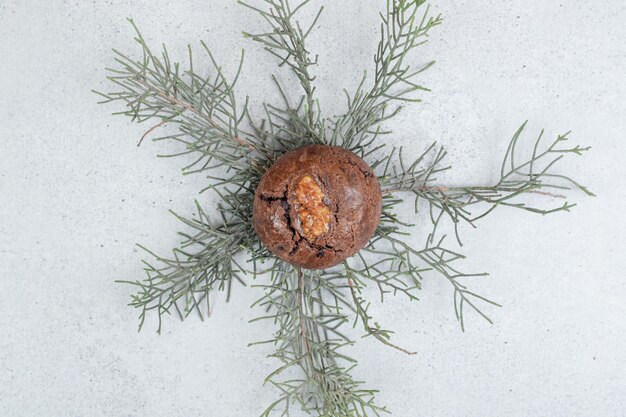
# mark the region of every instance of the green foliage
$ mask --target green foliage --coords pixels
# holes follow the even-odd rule
[[[177,215],[179,219],[191,229],[193,233],[180,233],[184,240],[179,248],[174,249],[171,258],[163,258],[142,247],[147,252],[153,256],[159,265],[144,260],[147,277],[144,281],[121,281],[138,287],[137,293],[132,298],[131,306],[141,309],[139,329],[143,326],[147,312],[154,310],[159,318],[159,333],[162,325],[161,319],[163,314],[169,314],[173,308],[182,320],[195,310],[203,318],[201,304],[205,303],[206,315],[210,315],[209,300],[209,293],[216,289],[230,291],[234,280],[243,281],[241,275],[245,271],[234,261],[234,255],[239,252],[245,241],[250,240],[247,225],[243,223],[225,224],[215,228],[198,204],[198,216],[194,219],[187,219]]]
[[[381,13],[380,41],[374,58],[375,68],[372,87],[366,87],[368,80],[367,71],[354,94],[345,92],[348,103],[346,113],[332,121],[332,136],[330,143],[343,147],[362,154],[372,145],[378,135],[388,133],[381,128],[383,123],[393,118],[401,109],[400,104],[408,102],[420,102],[419,98],[415,97],[415,92],[430,91],[419,84],[417,76],[432,66],[435,62],[430,62],[424,66],[414,70],[406,59],[413,50],[426,42],[431,30],[442,23],[441,16],[431,17],[428,6],[423,10],[426,0],[388,0],[385,14]]]
[[[261,9],[239,0],[239,3],[257,12],[268,24],[271,30],[265,33],[255,34],[244,32],[244,36],[252,39],[262,44],[267,51],[279,59],[279,66],[287,65],[297,77],[305,93],[304,99],[305,105],[304,112],[305,116],[301,120],[313,139],[321,137],[325,133],[321,130],[320,113],[318,109],[316,118],[316,109],[319,105],[314,98],[315,89],[312,83],[315,79],[310,73],[310,67],[317,64],[317,57],[312,60],[304,42],[316,24],[323,10],[321,7],[307,29],[303,30],[299,22],[294,19],[299,11],[311,1],[307,0],[300,3],[294,8],[290,7],[288,0],[263,0],[268,10]]]
[[[266,382],[278,389],[280,397],[266,409],[261,416],[280,415],[290,415],[290,410],[297,408],[316,415],[328,417],[377,416],[387,410],[374,402],[374,395],[376,391],[364,388],[362,382],[356,381],[350,376],[350,371],[357,362],[343,352],[343,348],[353,343],[340,329],[348,320],[348,314],[352,307],[345,298],[346,281],[344,273],[324,271],[301,271],[277,259],[271,269],[271,280],[268,285],[258,285],[265,290],[265,295],[255,304],[267,312],[256,320],[270,320],[278,326],[272,339],[255,344],[271,343],[277,348],[271,356],[281,363],[280,367],[267,376]]]
[[[277,328],[271,339],[252,344],[273,344],[279,367],[266,377],[266,383],[276,388],[279,396],[261,416],[289,416],[295,409],[323,417],[377,416],[388,411],[374,402],[375,392],[350,376],[356,361],[344,352],[353,342],[344,331],[350,323],[378,341],[408,355],[413,353],[391,342],[392,331],[384,329],[372,315],[364,289],[371,285],[379,290],[380,300],[399,295],[410,301],[417,300],[423,279],[439,275],[453,286],[455,314],[464,330],[467,306],[490,322],[481,307],[498,304],[468,289],[466,281],[486,274],[461,272],[464,256],[446,245],[444,219],[451,219],[459,245],[459,223],[472,225],[500,205],[542,214],[570,210],[572,203],[546,208],[535,207],[526,197],[562,198],[561,193],[575,189],[594,195],[572,179],[553,170],[566,155],[579,155],[589,148],[566,146],[567,134],[544,146],[543,131],[526,157],[519,157],[525,123],[514,136],[505,155],[499,182],[485,186],[442,186],[437,175],[451,167],[442,165],[446,152],[434,144],[409,165],[399,149],[385,153],[379,136],[389,132],[382,126],[396,115],[404,103],[420,101],[419,93],[428,91],[417,79],[433,62],[413,70],[409,56],[442,21],[440,16],[431,16],[424,0],[389,0],[381,16],[380,40],[374,59],[373,77],[365,75],[354,93],[346,92],[347,108],[341,116],[324,117],[316,98],[312,67],[318,63],[306,47],[306,39],[317,24],[321,8],[304,28],[296,18],[310,0],[291,5],[287,0],[258,0],[259,6],[241,3],[262,17],[270,27],[266,33],[244,35],[263,46],[297,77],[304,93],[294,104],[281,84],[273,77],[283,101],[279,105],[263,104],[265,120],[252,121],[245,101],[239,105],[235,89],[245,54],[234,77],[226,77],[207,45],[200,43],[212,68],[206,76],[195,71],[191,46],[186,68],[170,60],[166,47],[158,54],[153,53],[131,19],[142,57],[135,60],[115,51],[116,67],[108,70],[115,92],[99,93],[104,103],[121,102],[125,106],[119,113],[138,123],[154,122],[142,139],[168,123],[175,131],[152,140],[179,142],[182,151],[168,156],[195,155],[194,161],[183,168],[184,174],[201,173],[209,180],[206,189],[217,200],[217,219],[211,220],[199,203],[194,218],[178,217],[186,226],[180,246],[165,258],[146,249],[150,260],[145,260],[146,279],[124,282],[137,288],[130,305],[140,310],[140,329],[150,311],[157,314],[160,332],[163,315],[175,312],[182,320],[195,311],[202,317],[209,312],[209,292],[222,289],[229,294],[235,281],[245,285],[245,276],[257,278],[263,294],[254,306],[264,313],[254,321],[271,320]],[[384,195],[382,221],[367,248],[335,269],[304,272],[275,258],[260,244],[251,224],[254,191],[263,173],[284,152],[313,142],[342,146],[362,156],[377,171]],[[412,227],[394,213],[406,193],[414,195],[416,213],[425,207],[433,224],[420,249],[406,242]],[[249,259],[238,263],[242,251]]]

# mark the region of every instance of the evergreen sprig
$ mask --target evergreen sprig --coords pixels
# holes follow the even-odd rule
[[[158,264],[145,260],[144,262],[147,279],[140,281],[119,281],[138,287],[137,293],[132,297],[131,306],[141,309],[139,329],[143,326],[147,313],[154,310],[159,318],[158,333],[161,329],[163,314],[168,314],[174,309],[182,321],[194,310],[203,318],[201,305],[205,304],[205,314],[210,315],[209,293],[214,290],[226,290],[230,296],[233,281],[243,282],[241,274],[246,272],[235,261],[234,256],[249,238],[249,233],[244,223],[224,224],[215,228],[197,202],[198,218],[187,219],[174,213],[178,219],[191,229],[192,233],[179,233],[183,238],[180,247],[173,250],[171,258],[160,257],[144,247],[139,245],[155,259]]]
[[[240,103],[235,88],[242,71],[244,52],[234,77],[227,77],[206,43],[200,43],[211,69],[205,75],[196,71],[191,46],[186,67],[171,60],[165,46],[157,55],[148,45],[131,19],[142,56],[137,60],[114,50],[116,66],[107,71],[116,91],[100,94],[103,103],[120,102],[125,106],[119,113],[138,123],[153,122],[139,142],[168,123],[175,130],[152,140],[179,142],[181,151],[168,156],[195,155],[193,162],[182,169],[185,174],[200,173],[208,179],[204,192],[211,193],[217,202],[217,218],[212,219],[198,202],[195,216],[188,218],[176,215],[186,227],[180,246],[169,256],[160,256],[144,248],[149,256],[145,263],[146,279],[121,281],[137,288],[130,305],[140,310],[140,330],[150,311],[157,315],[160,332],[163,316],[175,312],[182,320],[195,311],[203,317],[210,312],[209,293],[223,289],[229,296],[234,282],[246,283],[246,276],[257,278],[264,295],[253,305],[264,313],[252,321],[271,320],[277,328],[270,339],[251,344],[272,344],[279,366],[265,381],[277,389],[278,399],[267,407],[262,416],[290,416],[295,409],[323,417],[377,417],[388,410],[375,402],[375,392],[350,376],[356,361],[345,353],[354,342],[346,334],[349,324],[383,344],[408,354],[414,353],[391,342],[392,331],[382,327],[370,311],[371,301],[366,299],[366,287],[378,288],[381,302],[396,294],[412,301],[417,300],[423,279],[436,275],[448,281],[453,289],[455,314],[463,330],[467,306],[490,322],[482,307],[498,304],[467,288],[467,280],[486,274],[462,272],[463,255],[446,242],[444,218],[452,222],[459,245],[459,224],[472,225],[501,205],[544,214],[570,210],[572,203],[545,208],[534,205],[538,196],[558,200],[567,191],[591,192],[569,177],[556,173],[555,168],[566,156],[582,154],[590,148],[567,145],[568,133],[544,145],[543,131],[525,156],[523,138],[526,123],[516,132],[507,150],[498,182],[485,186],[444,186],[437,176],[451,167],[442,165],[447,152],[433,144],[409,164],[400,149],[385,152],[379,137],[390,132],[385,126],[406,103],[420,101],[419,93],[430,91],[419,82],[419,75],[434,63],[414,67],[409,56],[443,20],[431,14],[424,0],[388,0],[381,17],[380,39],[374,58],[373,76],[365,74],[355,92],[347,93],[346,111],[339,116],[324,116],[316,98],[312,67],[318,63],[305,44],[323,12],[321,7],[304,26],[297,19],[311,0],[291,3],[287,0],[257,0],[258,5],[239,2],[262,17],[269,27],[266,33],[243,33],[263,46],[296,76],[304,92],[296,102],[273,75],[282,100],[280,104],[263,103],[264,119],[256,122],[249,114],[247,98]],[[300,270],[274,257],[261,244],[252,227],[253,194],[263,173],[287,150],[314,143],[342,146],[362,156],[377,173],[384,193],[381,222],[368,246],[338,267],[321,271]],[[433,225],[421,248],[409,243],[412,227],[395,213],[405,194],[414,195],[416,214],[425,208]],[[248,261],[239,261],[241,251],[247,253]]]
[[[280,361],[281,366],[267,376],[266,381],[280,391],[280,397],[266,409],[261,416],[270,416],[274,412],[284,415],[290,415],[290,411],[296,408],[321,416],[345,417],[356,416],[378,416],[387,410],[374,402],[375,390],[363,388],[363,382],[355,381],[350,375],[350,370],[356,365],[356,361],[344,353],[343,348],[353,343],[340,329],[348,320],[345,310],[353,308],[345,298],[345,274],[324,271],[304,271],[277,260],[271,274],[272,278],[269,285],[261,285],[267,292],[256,304],[265,310],[266,314],[255,320],[271,320],[278,326],[274,338],[255,344],[270,343],[277,349],[271,356]]]
[[[542,147],[544,140],[544,130],[540,132],[531,149],[521,159],[518,153],[521,139],[527,125],[526,121],[516,132],[510,142],[501,166],[499,182],[488,186],[437,186],[437,174],[451,168],[442,164],[447,152],[442,148],[436,148],[435,144],[408,166],[404,162],[401,154],[398,159],[398,166],[392,174],[382,180],[385,184],[384,194],[392,194],[403,191],[415,194],[416,212],[420,198],[427,202],[432,223],[436,227],[444,214],[453,221],[459,242],[458,223],[465,222],[475,227],[475,222],[487,215],[499,206],[512,207],[543,215],[563,211],[568,211],[576,205],[566,201],[561,205],[543,208],[523,202],[521,198],[528,194],[537,194],[557,199],[566,199],[565,191],[580,190],[589,196],[595,196],[587,188],[568,176],[555,173],[556,166],[568,155],[580,156],[591,148],[578,145],[568,146],[569,132],[558,136],[553,141]],[[432,157],[431,162],[425,163],[428,156]]]
[[[320,7],[315,17],[304,31],[301,26],[299,21],[295,19],[297,13],[305,7],[311,0],[306,0],[299,3],[296,7],[292,8],[287,0],[262,0],[269,9],[265,10],[239,0],[239,4],[251,9],[263,17],[270,27],[270,32],[255,34],[244,32],[244,36],[252,39],[262,44],[267,51],[279,59],[279,66],[287,65],[297,77],[305,93],[304,122],[313,137],[323,136],[323,131],[320,131],[321,124],[319,118],[321,112],[315,111],[319,104],[314,97],[315,88],[312,83],[315,79],[310,72],[310,67],[317,64],[318,57],[312,60],[306,46],[305,41],[315,26],[324,8]]]
[[[368,75],[366,70],[361,82],[353,94],[345,91],[348,103],[346,112],[332,121],[332,135],[330,143],[346,148],[358,153],[363,153],[373,144],[377,136],[389,132],[383,129],[382,124],[397,115],[403,103],[421,101],[414,93],[429,90],[421,85],[416,77],[434,65],[434,60],[414,70],[407,58],[413,50],[426,42],[431,30],[442,23],[441,15],[430,16],[428,5],[422,10],[427,0],[388,0],[385,13],[381,13],[380,41],[374,58],[375,68],[372,85],[367,87]]]

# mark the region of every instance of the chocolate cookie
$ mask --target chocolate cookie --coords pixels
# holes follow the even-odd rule
[[[373,235],[379,223],[382,209],[382,198],[379,184],[375,175],[369,166],[355,154],[342,148],[320,145],[312,145],[287,152],[263,175],[255,194],[253,216],[253,225],[263,244],[280,258],[294,265],[310,269],[322,269],[336,265],[362,249]]]

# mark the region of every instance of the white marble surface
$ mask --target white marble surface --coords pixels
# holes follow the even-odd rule
[[[162,252],[175,245],[178,224],[166,211],[171,208],[187,214],[204,179],[179,175],[181,161],[154,158],[163,148],[157,144],[134,145],[144,128],[108,115],[114,108],[97,106],[91,88],[105,88],[103,67],[112,64],[111,46],[130,51],[131,31],[124,18],[134,16],[151,42],[167,42],[173,54],[183,58],[186,43],[206,39],[229,72],[234,69],[238,49],[245,47],[249,55],[240,92],[251,95],[257,107],[262,97],[276,97],[268,76],[275,63],[239,34],[241,30],[262,28],[256,17],[230,0],[120,1],[0,0],[0,417],[61,416],[256,416],[276,393],[260,384],[274,363],[263,358],[267,351],[246,345],[271,333],[271,324],[247,324],[254,314],[248,307],[260,290],[238,288],[230,305],[215,296],[216,310],[210,321],[167,322],[163,335],[136,331],[136,313],[126,306],[130,290],[112,281],[141,275],[140,255],[133,245],[138,241]],[[594,200],[575,195],[580,204],[571,214],[542,217],[502,209],[481,223],[478,230],[464,230],[469,268],[492,272],[491,277],[475,284],[479,291],[502,302],[504,308],[491,310],[494,326],[469,316],[467,333],[461,333],[454,319],[451,288],[442,279],[427,280],[419,303],[388,302],[375,310],[381,322],[397,330],[396,341],[419,352],[410,358],[365,339],[351,351],[361,362],[356,375],[382,390],[378,398],[398,416],[626,416],[626,277],[624,192],[626,140],[626,3],[622,0],[587,2],[576,0],[458,1],[437,4],[447,21],[414,59],[416,64],[435,58],[439,64],[423,78],[433,90],[420,105],[409,107],[393,124],[393,143],[411,144],[416,152],[435,139],[448,146],[455,169],[448,179],[457,183],[493,180],[509,137],[525,118],[535,133],[545,126],[550,135],[573,129],[572,138],[595,148],[587,157],[570,161],[562,170],[576,175],[600,195]],[[341,87],[354,85],[370,61],[377,41],[377,8],[356,0],[330,1],[309,46],[321,55],[317,73],[322,104],[329,114],[342,110]]]

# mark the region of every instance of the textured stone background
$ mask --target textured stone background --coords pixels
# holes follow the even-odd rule
[[[175,244],[178,225],[166,209],[189,213],[204,178],[180,176],[181,161],[154,158],[168,146],[150,143],[134,146],[145,128],[108,115],[119,108],[98,106],[92,88],[106,89],[103,68],[112,63],[111,47],[133,52],[130,29],[123,18],[133,16],[153,43],[167,42],[173,54],[184,59],[185,43],[206,39],[229,72],[234,69],[238,50],[245,46],[249,55],[240,90],[253,97],[253,106],[276,95],[268,77],[275,64],[261,49],[239,37],[240,31],[262,28],[258,18],[229,0],[123,1],[0,0],[0,416],[256,416],[276,393],[260,384],[274,363],[263,358],[269,351],[245,346],[268,335],[272,324],[247,324],[256,313],[247,308],[261,290],[238,288],[230,305],[215,295],[216,309],[210,321],[167,322],[161,337],[151,330],[136,333],[136,313],[127,307],[129,291],[112,280],[141,276],[140,255],[133,245],[139,241],[163,253]],[[447,177],[450,182],[466,184],[493,180],[511,134],[528,117],[531,135],[545,127],[550,136],[572,129],[572,139],[594,146],[593,152],[562,167],[590,186],[601,197],[594,199],[573,196],[582,203],[571,214],[543,217],[500,209],[473,230],[464,230],[469,269],[491,271],[490,278],[474,283],[479,292],[499,300],[505,307],[489,310],[496,324],[489,325],[471,314],[465,335],[455,323],[450,284],[434,277],[425,282],[421,301],[410,305],[399,299],[375,309],[381,323],[398,331],[394,340],[419,352],[410,358],[365,339],[351,351],[362,362],[355,374],[381,390],[379,402],[389,405],[395,416],[626,416],[626,332],[624,231],[626,124],[626,2],[617,0],[592,3],[575,0],[458,1],[437,4],[447,21],[414,59],[415,65],[435,58],[439,64],[423,78],[433,90],[420,105],[408,107],[393,124],[393,144],[408,144],[415,154],[434,139],[448,146],[455,170]],[[330,1],[309,46],[321,56],[316,71],[322,104],[328,114],[342,110],[341,87],[354,87],[363,69],[369,67],[377,39],[377,7],[357,0]],[[277,74],[295,88],[283,71]]]

